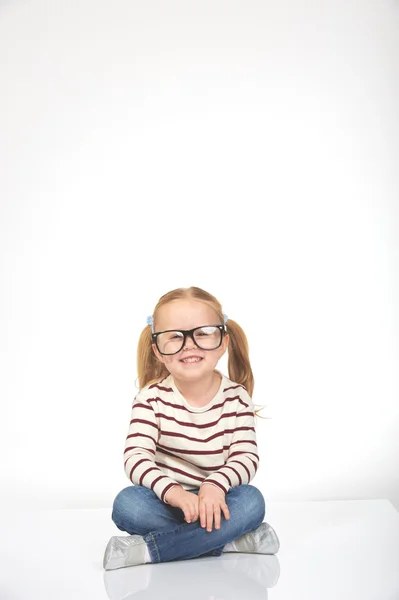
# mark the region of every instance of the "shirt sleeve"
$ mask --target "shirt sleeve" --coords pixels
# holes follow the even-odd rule
[[[229,489],[240,485],[247,484],[252,480],[256,473],[259,465],[259,458],[256,438],[254,414],[254,410],[252,400],[248,394],[239,394],[244,403],[243,407],[240,403],[240,408],[236,416],[233,434],[229,449],[228,457],[224,466],[204,479],[201,485],[205,483],[210,483],[218,487],[227,493]]]
[[[173,485],[181,485],[164,474],[164,472],[155,464],[156,446],[159,436],[159,430],[154,410],[151,405],[143,395],[139,392],[136,396],[132,405],[131,416],[128,432],[126,439],[124,453],[124,467],[126,475],[133,484],[143,486],[153,490],[157,497],[163,501],[166,493]]]

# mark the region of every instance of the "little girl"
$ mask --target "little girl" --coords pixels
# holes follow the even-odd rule
[[[200,288],[192,287],[173,290],[161,297],[139,340],[137,358],[140,390],[134,399],[124,453],[124,470],[132,484],[120,491],[113,502],[112,519],[118,528],[130,535],[111,537],[105,550],[103,566],[107,570],[147,563],[154,563],[188,559],[203,556],[219,556],[224,552],[247,552],[274,554],[278,552],[280,544],[274,529],[264,521],[265,502],[261,492],[249,483],[255,475],[259,463],[254,422],[254,410],[251,398],[254,381],[249,359],[247,338],[240,325],[223,314],[221,305],[215,297]],[[216,364],[228,348],[228,378],[217,370]]]

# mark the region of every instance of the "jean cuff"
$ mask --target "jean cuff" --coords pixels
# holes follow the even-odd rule
[[[143,537],[147,545],[147,546],[150,556],[152,563],[157,563],[161,562],[161,560],[157,545],[155,540],[152,534],[151,533],[144,536]]]

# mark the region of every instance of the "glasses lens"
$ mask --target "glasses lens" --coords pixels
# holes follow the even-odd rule
[[[183,346],[184,338],[182,333],[178,331],[169,331],[161,333],[157,336],[157,342],[159,351],[164,354],[173,354],[179,352]]]
[[[210,350],[215,349],[219,346],[221,341],[222,331],[218,327],[212,326],[205,326],[200,328],[199,328],[194,331],[194,339],[197,346],[202,349]]]

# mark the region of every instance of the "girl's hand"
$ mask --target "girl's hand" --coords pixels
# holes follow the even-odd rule
[[[222,511],[226,519],[230,519],[230,515],[228,507],[225,501],[225,495],[223,491],[212,484],[203,483],[201,486],[198,493],[199,507],[200,523],[202,527],[206,527],[208,531],[212,531],[212,525],[214,520],[215,529],[220,529],[221,511]]]
[[[199,513],[198,505],[199,503],[197,495],[191,492],[185,490],[180,486],[174,486],[166,493],[165,498],[170,505],[179,508],[183,511],[186,522],[189,523],[194,522],[198,519]]]

